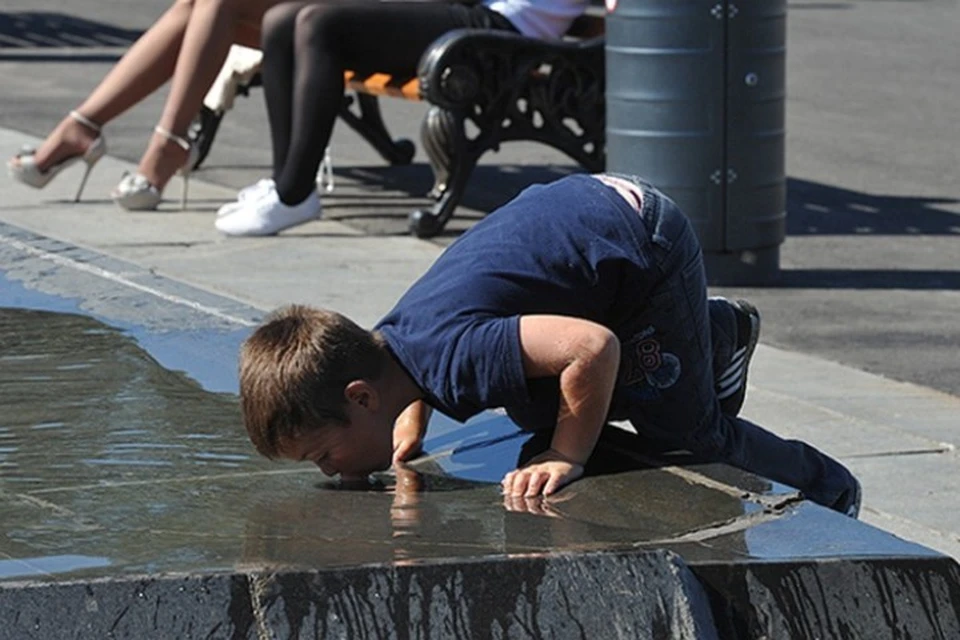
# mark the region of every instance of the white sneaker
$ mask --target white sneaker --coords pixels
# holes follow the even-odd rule
[[[258,181],[254,184],[241,189],[238,193],[237,200],[226,204],[220,207],[217,212],[217,218],[227,215],[239,209],[245,201],[259,197],[263,192],[275,189],[275,181],[269,178],[265,178]]]
[[[232,236],[258,236],[273,235],[283,230],[321,217],[321,204],[317,191],[312,191],[304,201],[294,206],[289,206],[280,201],[277,191],[273,189],[262,192],[258,197],[246,199],[234,212],[216,218],[215,227],[222,233]]]

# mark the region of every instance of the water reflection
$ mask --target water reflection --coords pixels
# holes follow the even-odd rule
[[[430,559],[606,549],[633,548],[652,540],[662,541],[703,527],[718,526],[745,513],[741,499],[690,484],[681,478],[654,468],[640,468],[613,476],[589,476],[552,498],[531,500],[504,498],[496,484],[481,483],[404,468],[394,478],[384,474],[377,484],[360,491],[345,491],[341,485],[322,483],[312,492],[287,493],[283,498],[258,499],[246,515],[243,566],[278,568],[349,566],[354,564],[412,562]],[[720,554],[741,558],[747,555],[741,536],[726,536]]]
[[[238,430],[239,413],[233,396],[206,393],[191,378],[162,368],[127,335],[85,316],[16,309],[0,309],[0,468],[0,476],[6,486],[23,490],[140,479],[148,469],[151,477],[175,477],[186,472],[239,469],[253,460],[250,448]]]
[[[337,483],[309,465],[277,464],[256,457],[242,429],[236,396],[208,392],[184,374],[164,369],[128,335],[85,316],[0,308],[0,556],[3,562],[0,580],[28,575],[36,579],[164,572],[226,571],[249,568],[314,568],[580,550],[631,548],[646,545],[675,547],[686,555],[737,558],[765,554],[759,544],[748,547],[743,531],[722,529],[758,506],[742,499],[741,493],[769,491],[770,484],[728,468],[698,465],[695,460],[650,455],[647,443],[616,429],[606,429],[583,479],[548,500],[504,499],[498,486],[502,474],[548,446],[549,434],[521,434],[506,417],[487,412],[464,426],[437,415],[431,424],[424,457],[356,486]],[[724,535],[699,537],[695,543],[670,541],[716,528]]]

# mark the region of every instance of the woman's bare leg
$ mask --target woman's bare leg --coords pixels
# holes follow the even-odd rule
[[[80,113],[102,126],[152,93],[169,79],[173,72],[180,46],[191,15],[192,1],[177,0],[133,45],[78,108]],[[96,132],[68,117],[61,121],[37,150],[35,158],[40,168],[45,169],[65,158],[83,151],[97,136]]]
[[[185,137],[190,123],[200,109],[203,99],[219,72],[233,43],[239,40],[248,42],[260,34],[251,32],[254,25],[259,25],[265,11],[281,0],[196,0],[179,52],[169,94],[159,124],[176,135]],[[188,159],[186,151],[163,136],[154,135],[139,163],[138,171],[152,184],[162,189],[172,176]]]

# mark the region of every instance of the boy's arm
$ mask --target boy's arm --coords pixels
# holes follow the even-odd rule
[[[408,406],[396,419],[393,432],[393,464],[408,460],[419,454],[426,429],[432,409],[428,404],[421,400],[416,400]]]
[[[503,482],[505,494],[525,496],[548,495],[583,475],[583,466],[593,450],[609,410],[620,362],[620,344],[616,336],[607,328],[588,320],[562,316],[532,315],[520,317],[520,343],[525,375],[529,378],[558,376],[560,385],[560,408],[550,449],[534,458],[525,466],[506,475]]]

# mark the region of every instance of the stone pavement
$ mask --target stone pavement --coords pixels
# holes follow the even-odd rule
[[[960,467],[955,447],[960,425],[960,218],[957,200],[958,141],[952,109],[960,82],[960,45],[953,35],[960,24],[956,1],[796,3],[790,5],[788,48],[788,170],[790,177],[788,239],[783,248],[784,285],[765,289],[720,289],[718,293],[750,296],[765,314],[764,334],[755,361],[745,415],[783,434],[805,439],[842,459],[863,479],[865,494],[864,520],[960,558],[960,518],[956,506]],[[334,141],[338,189],[326,199],[328,218],[272,239],[224,240],[212,228],[212,211],[238,188],[263,175],[269,159],[262,100],[258,94],[230,113],[206,167],[192,180],[189,211],[175,211],[177,179],[162,213],[131,214],[118,211],[105,196],[138,151],[158,112],[161,95],[118,120],[108,131],[114,154],[94,170],[83,204],[69,203],[80,170],[72,169],[41,194],[1,179],[0,221],[127,260],[178,280],[266,309],[299,300],[335,308],[368,325],[377,319],[455,234],[430,243],[403,236],[406,213],[420,204],[430,178],[420,155],[412,167],[384,168],[347,128],[339,126]],[[39,134],[79,99],[119,52],[102,44],[83,59],[72,50],[0,49],[0,75],[5,87],[0,123],[0,148],[12,151]],[[531,181],[549,179],[572,169],[564,158],[534,145],[515,145],[485,159],[454,232]],[[390,103],[386,116],[402,136],[415,137],[422,106]],[[90,18],[128,28],[148,26],[153,15],[115,16],[103,3],[83,2]]]

